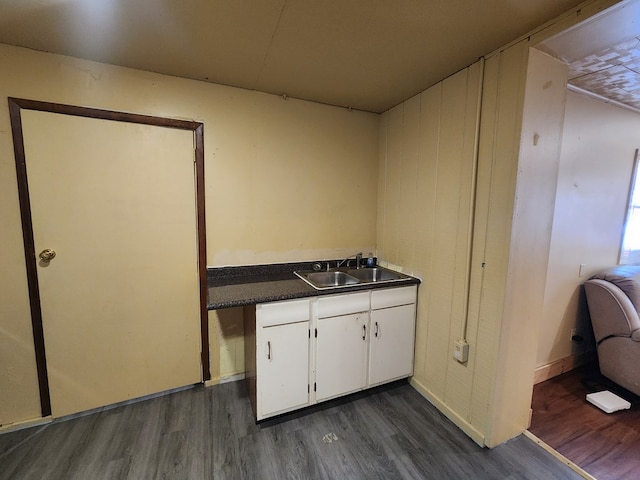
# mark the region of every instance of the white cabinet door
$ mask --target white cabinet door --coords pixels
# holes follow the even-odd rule
[[[400,306],[371,311],[371,329],[368,385],[371,386],[410,376],[413,372],[416,304]]]
[[[259,328],[256,332],[257,407],[257,420],[261,419],[308,405],[309,401],[309,321]]]
[[[368,329],[369,311],[352,314],[318,319],[317,324],[316,355],[316,400],[319,401],[360,390],[366,387],[369,333]]]

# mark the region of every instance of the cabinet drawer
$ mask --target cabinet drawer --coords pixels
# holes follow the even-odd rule
[[[372,290],[371,295],[371,309],[379,309],[408,304],[416,303],[417,291],[417,285],[412,285],[406,287]]]
[[[317,314],[318,318],[323,318],[368,311],[370,307],[370,291],[356,293],[331,296],[323,296],[318,298],[317,303]]]
[[[295,300],[263,304],[257,305],[256,309],[257,324],[261,327],[266,327],[306,321],[310,319],[310,299],[303,299],[301,300]]]

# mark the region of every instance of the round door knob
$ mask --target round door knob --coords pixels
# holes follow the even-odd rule
[[[56,252],[54,250],[50,249],[46,249],[39,253],[39,258],[43,261],[47,262],[51,260],[56,256]]]

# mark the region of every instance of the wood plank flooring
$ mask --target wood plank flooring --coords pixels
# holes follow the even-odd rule
[[[530,430],[536,436],[599,480],[635,480],[640,478],[640,399],[616,386],[599,375],[596,367],[591,366],[572,371],[541,383],[534,387],[532,407],[533,412]],[[586,394],[607,389],[631,402],[631,409],[608,414],[586,401]]]
[[[492,450],[480,448],[404,381],[330,402],[256,425],[243,382],[235,382],[207,388],[200,387],[48,425],[0,435],[0,480],[39,479],[92,479],[262,479],[501,479],[506,480],[539,479],[581,479],[579,475],[522,435]]]

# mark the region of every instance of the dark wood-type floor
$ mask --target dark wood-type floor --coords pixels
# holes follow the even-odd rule
[[[599,480],[640,479],[640,399],[612,384],[599,375],[596,367],[591,366],[569,372],[536,385],[534,389],[532,406],[533,412],[530,431],[539,438]],[[586,394],[607,389],[631,402],[631,409],[608,414],[586,401]]]
[[[509,479],[581,479],[578,475],[524,436],[520,436],[492,450],[480,448],[444,417],[405,382],[363,393],[257,425],[254,421],[243,383],[237,382],[206,388],[197,388],[45,426],[0,435],[0,479],[91,479],[261,479]]]

